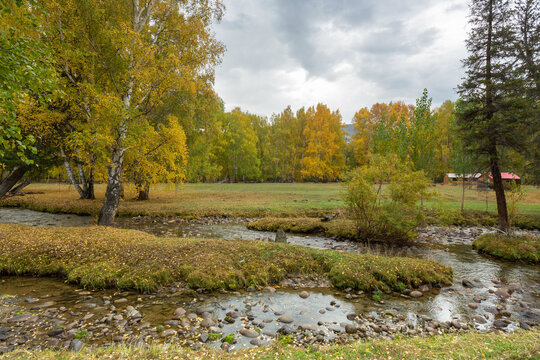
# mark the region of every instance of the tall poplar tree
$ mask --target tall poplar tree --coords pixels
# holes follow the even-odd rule
[[[470,21],[471,29],[466,44],[469,55],[463,62],[466,69],[466,75],[459,89],[461,100],[457,109],[457,119],[466,147],[474,154],[487,160],[492,175],[497,204],[499,226],[504,232],[509,228],[507,206],[501,173],[501,151],[505,148],[520,149],[523,145],[524,122],[519,118],[520,110],[523,106],[523,95],[519,93],[522,85],[520,79],[516,76],[512,54],[512,46],[514,42],[514,35],[510,21],[512,17],[509,2],[500,0],[474,0],[470,7]]]

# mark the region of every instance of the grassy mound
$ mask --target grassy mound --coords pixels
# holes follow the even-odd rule
[[[531,235],[513,236],[506,236],[508,235],[490,233],[478,237],[473,243],[473,248],[477,249],[479,252],[486,253],[495,257],[513,261],[523,261],[535,263],[540,263],[540,238]]]
[[[247,225],[249,229],[261,231],[271,231],[275,232],[280,228],[286,232],[306,234],[320,234],[341,239],[355,240],[357,233],[356,226],[354,220],[344,219],[336,219],[329,221],[322,221],[318,218],[282,218],[268,217],[252,222]]]
[[[367,291],[392,289],[399,290],[405,286],[414,287],[422,283],[439,285],[451,283],[452,269],[433,261],[409,258],[385,257],[320,250],[278,243],[208,239],[161,238],[140,231],[98,227],[78,228],[36,227],[18,225],[0,224],[0,274],[23,274],[45,276],[55,275],[65,277],[70,281],[91,288],[113,287],[145,291],[176,282],[185,282],[193,288],[217,289],[224,288],[233,289],[277,283],[287,275],[298,275],[308,277],[326,277],[338,288],[350,287]]]
[[[28,351],[20,350],[4,355],[3,359],[44,360],[63,359],[67,360],[78,359],[113,359],[117,360],[128,359],[191,359],[195,360],[204,359],[258,359],[262,360],[309,359],[404,359],[408,360],[417,359],[424,360],[462,359],[538,359],[540,352],[540,346],[538,342],[540,331],[536,330],[520,331],[510,334],[486,333],[482,334],[473,332],[459,335],[441,335],[430,337],[419,337],[413,338],[401,337],[391,341],[379,340],[364,342],[357,342],[343,346],[331,346],[318,349],[276,345],[246,350],[241,350],[229,353],[205,349],[194,351],[173,345],[166,348],[155,346],[149,348],[139,347],[115,347],[94,349],[84,348],[80,352],[56,351]]]

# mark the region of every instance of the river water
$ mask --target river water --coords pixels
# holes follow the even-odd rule
[[[298,329],[311,329],[310,336],[300,336],[300,343],[311,343],[330,340],[343,336],[347,324],[359,327],[368,325],[368,329],[361,333],[368,337],[389,336],[398,332],[437,332],[441,323],[454,321],[481,330],[488,330],[494,327],[509,331],[538,324],[540,320],[540,275],[538,265],[507,262],[480,255],[471,248],[472,239],[489,229],[480,228],[430,228],[420,230],[418,245],[404,248],[374,246],[368,247],[354,242],[343,242],[319,236],[288,235],[288,243],[323,249],[415,257],[434,260],[451,267],[454,272],[454,286],[442,289],[425,289],[424,295],[417,299],[406,298],[398,294],[385,294],[380,302],[365,294],[339,292],[330,288],[308,288],[309,298],[300,298],[299,290],[280,288],[276,292],[262,291],[235,293],[186,295],[173,289],[166,289],[155,294],[117,293],[111,290],[87,292],[55,279],[0,277],[0,295],[5,294],[3,301],[11,306],[11,313],[0,314],[0,318],[13,316],[13,309],[27,311],[44,302],[54,302],[54,309],[67,308],[57,316],[63,323],[80,322],[83,315],[90,314],[96,319],[111,316],[110,304],[116,305],[113,314],[123,314],[124,319],[116,320],[115,326],[88,325],[92,332],[92,343],[105,344],[122,339],[148,342],[160,339],[161,327],[175,329],[174,338],[195,347],[205,341],[216,346],[222,343],[206,340],[206,334],[218,331],[223,334],[236,334],[234,348],[270,342],[278,331],[286,333],[292,328],[298,336]],[[250,230],[241,222],[231,222],[215,219],[193,222],[172,218],[155,219],[144,217],[118,219],[116,227],[137,229],[161,236],[202,237],[271,241],[275,237],[275,233]],[[61,214],[49,214],[27,210],[0,208],[0,222],[42,226],[89,226],[92,222],[90,217]],[[182,328],[171,318],[178,307],[185,309],[187,314],[192,313],[189,326]],[[240,330],[247,326],[257,329],[260,334],[257,339],[240,335]],[[132,322],[129,305],[142,314],[142,319]],[[240,316],[232,323],[223,320],[232,311]],[[201,316],[216,326],[209,328],[200,326]],[[496,291],[502,288],[511,290],[511,297]],[[291,323],[279,321],[280,316],[290,317]],[[50,340],[48,336],[37,337],[42,343]],[[109,330],[102,334],[103,327]]]

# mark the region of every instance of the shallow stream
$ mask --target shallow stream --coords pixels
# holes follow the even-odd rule
[[[233,348],[257,345],[271,341],[278,334],[295,334],[295,341],[301,343],[317,343],[353,337],[392,337],[397,333],[436,333],[445,329],[474,328],[485,330],[494,328],[511,331],[519,327],[527,328],[540,323],[540,275],[539,266],[501,261],[480,255],[470,247],[474,238],[490,229],[476,228],[444,228],[430,227],[420,231],[418,246],[404,248],[386,247],[368,247],[352,242],[342,242],[319,236],[288,235],[288,243],[317,248],[416,257],[434,260],[451,267],[454,272],[454,286],[441,289],[423,289],[423,296],[415,299],[399,294],[384,294],[380,300],[359,292],[340,292],[330,288],[290,289],[297,285],[289,278],[275,292],[271,289],[238,293],[187,294],[179,289],[164,289],[156,294],[117,293],[110,290],[89,292],[55,279],[19,277],[0,277],[0,350],[17,344],[30,347],[43,346],[72,346],[77,336],[92,344],[109,344],[119,340],[138,343],[181,341],[196,348],[203,343],[220,347],[221,341],[211,341],[235,333]],[[158,219],[137,217],[118,219],[116,226],[142,230],[161,236],[206,237],[271,241],[275,233],[249,230],[243,223],[218,219],[191,222],[170,218]],[[0,222],[47,226],[87,226],[91,224],[91,217],[60,214],[49,214],[27,210],[0,208]],[[9,320],[31,311],[40,313],[35,319]],[[49,332],[59,325],[63,331],[60,339]],[[6,325],[14,324],[23,329],[22,333],[7,329]],[[84,329],[92,334],[86,339],[78,334]],[[185,314],[175,315],[177,308],[185,309]],[[299,292],[307,290],[308,298],[301,297]],[[246,326],[258,332],[246,332]]]

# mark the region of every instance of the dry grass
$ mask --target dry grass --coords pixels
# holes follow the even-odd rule
[[[486,234],[477,238],[473,243],[473,247],[479,251],[500,258],[512,261],[523,261],[535,263],[540,263],[540,238],[535,236],[528,235],[516,236],[509,236],[501,234]]]
[[[141,202],[134,200],[135,194],[133,189],[127,188],[126,200],[121,202],[119,209],[119,216],[149,215],[153,216],[174,215],[186,217],[195,217],[209,215],[243,216],[248,217],[312,217],[345,210],[345,205],[341,197],[344,185],[340,183],[319,184],[309,183],[283,184],[274,183],[265,183],[261,184],[187,184],[178,188],[161,185],[153,186],[150,193],[150,200]],[[105,189],[105,185],[96,185],[97,201],[79,200],[78,195],[71,185],[59,184],[33,184],[26,190],[39,193],[9,198],[0,202],[0,206],[18,206],[41,211],[96,215],[101,208]],[[449,209],[458,209],[461,195],[459,186],[447,185],[439,186],[435,188],[440,193],[439,199],[426,202],[426,207]],[[523,214],[540,215],[540,189],[526,185],[527,196],[518,207],[519,212]],[[484,194],[469,189],[465,205],[467,209],[479,211],[485,210]],[[489,211],[493,213],[495,209],[494,195],[489,193]]]
[[[280,228],[286,232],[308,234],[319,234],[344,240],[353,240],[357,238],[357,231],[355,223],[353,220],[337,218],[327,222],[317,218],[280,218],[268,217],[255,221],[251,222],[246,226],[250,229],[261,231],[271,231],[275,232]]]
[[[0,274],[23,274],[43,276],[60,276],[85,287],[98,288],[113,287],[146,291],[177,282],[185,282],[193,288],[217,289],[224,288],[233,289],[277,283],[287,275],[321,278],[328,278],[335,287],[342,288],[349,287],[368,291],[375,290],[401,289],[405,286],[414,287],[424,283],[438,285],[451,283],[453,270],[436,262],[419,259],[355,254],[313,249],[285,244],[264,242],[208,239],[160,238],[140,231],[100,227],[76,228],[36,227],[20,225],[0,224]]]
[[[173,345],[167,348],[155,346],[148,349],[142,348],[117,347],[96,349],[84,348],[79,353],[63,351],[30,351],[20,350],[4,355],[4,359],[39,360],[54,360],[58,359],[67,360],[84,359],[95,360],[100,359],[131,360],[154,359],[158,360],[173,359],[188,359],[193,360],[212,359],[216,360],[227,359],[258,359],[262,360],[309,359],[319,360],[332,359],[348,360],[359,359],[411,360],[482,359],[540,359],[539,330],[530,331],[519,331],[511,334],[499,333],[486,333],[482,334],[473,332],[464,334],[442,335],[430,337],[419,337],[413,338],[401,337],[392,341],[378,340],[363,342],[356,342],[343,346],[331,346],[319,348],[300,348],[278,345],[243,350],[227,353],[214,350],[203,349],[195,351]]]

